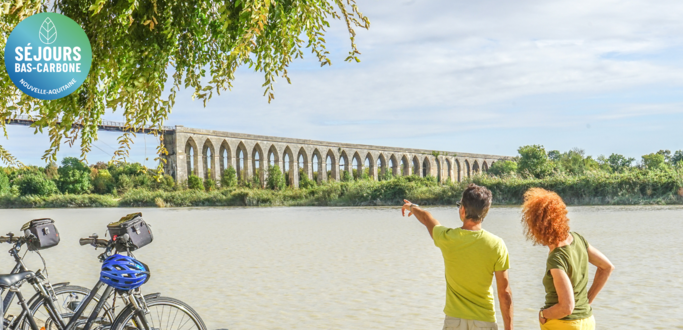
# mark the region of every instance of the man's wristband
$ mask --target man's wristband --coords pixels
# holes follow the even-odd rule
[[[417,204],[413,204],[411,203],[410,207],[410,211],[412,211],[412,209],[415,205],[415,207],[419,207],[419,205]]]
[[[539,316],[544,319],[545,319],[544,315],[543,314],[543,310],[542,308],[539,312]]]

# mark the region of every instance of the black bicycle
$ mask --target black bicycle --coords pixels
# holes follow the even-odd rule
[[[188,305],[176,299],[161,296],[157,293],[143,296],[139,287],[131,290],[119,290],[99,280],[91,290],[83,289],[75,290],[86,296],[82,299],[71,300],[65,303],[55,298],[58,289],[52,289],[41,272],[26,271],[22,264],[16,274],[0,275],[0,290],[8,289],[18,297],[22,311],[20,316],[10,321],[7,328],[13,330],[157,330],[207,330],[199,315]],[[99,239],[96,235],[80,239],[80,244],[106,249],[98,256],[101,262],[118,251],[131,255],[130,251],[141,247],[137,236],[133,240],[128,233],[108,239]],[[38,293],[29,304],[24,299],[18,288],[25,282],[31,283]],[[29,241],[26,237],[0,237],[0,242],[9,242],[19,246]],[[46,311],[44,319],[36,320],[36,312],[42,308]],[[123,304],[118,314],[116,312],[116,301],[118,297]],[[136,232],[140,233],[139,228],[133,228]],[[102,294],[97,293],[104,287]],[[67,306],[66,311],[61,305]],[[90,306],[94,300],[95,306]],[[41,326],[37,325],[40,320]],[[108,304],[110,298],[112,303]]]
[[[160,292],[143,296],[139,288],[128,291],[115,290],[112,286],[106,286],[102,297],[110,297],[114,290],[126,304],[115,318],[110,328],[112,330],[130,330],[134,329],[145,330],[206,330],[206,327],[197,312],[184,302],[173,298],[160,296]],[[99,257],[102,261],[113,254],[115,250],[125,249],[128,255],[133,254],[128,250],[133,246],[128,234],[124,235],[110,239],[98,239],[97,235],[78,240],[81,245],[89,245],[106,249]],[[105,285],[102,281],[98,281],[92,292],[98,291],[100,287]],[[82,330],[91,330],[87,322]]]
[[[13,245],[9,252],[16,263],[10,274],[0,276],[0,291],[8,289],[4,297],[0,298],[4,307],[0,309],[3,316],[3,328],[29,330],[27,315],[30,314],[35,321],[41,328],[52,319],[49,313],[53,311],[63,319],[69,319],[84,298],[89,294],[90,290],[83,287],[71,285],[67,282],[51,284],[46,276],[47,270],[45,263],[43,269],[33,272],[27,269],[20,254],[22,247],[27,245],[31,237],[19,236],[10,233],[0,238],[0,243],[9,243]],[[27,302],[19,289],[25,282],[31,283],[36,292]],[[8,315],[9,307],[16,297],[23,310],[18,316]],[[46,300],[53,301],[54,308],[50,310],[43,307]],[[103,315],[111,323],[114,317],[106,310]],[[99,296],[95,295],[93,299],[99,302]]]

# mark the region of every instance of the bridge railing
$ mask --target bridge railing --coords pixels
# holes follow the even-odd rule
[[[101,124],[97,125],[100,129],[108,130],[125,131],[129,131],[130,127],[127,126],[125,122],[114,121],[108,120],[103,120]],[[20,123],[18,124],[35,122],[36,120],[27,115],[18,115],[14,117],[9,119],[10,124],[11,122]],[[145,126],[147,127],[137,129],[138,132],[145,132],[145,133],[158,129],[154,126]],[[162,126],[161,130],[166,131],[172,131],[176,129],[171,126]],[[78,123],[73,124],[78,126]]]

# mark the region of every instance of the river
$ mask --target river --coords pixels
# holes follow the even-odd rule
[[[291,207],[287,208],[53,209],[0,210],[0,233],[17,232],[23,223],[34,218],[49,217],[55,219],[61,236],[61,244],[43,252],[52,282],[68,281],[91,288],[99,276],[98,252],[91,247],[79,247],[77,238],[96,233],[103,237],[107,224],[128,213],[141,211],[155,234],[154,242],[136,252],[136,257],[150,265],[153,278],[142,288],[145,293],[157,292],[186,301],[199,312],[209,329],[442,329],[445,294],[444,266],[439,249],[434,246],[425,228],[414,218],[401,217],[399,208],[352,208]],[[580,233],[615,264],[616,271],[593,305],[598,329],[683,329],[683,206],[641,207],[569,207],[572,230]],[[548,249],[527,242],[522,233],[519,207],[496,207],[491,210],[483,225],[485,229],[503,238],[510,252],[515,324],[516,329],[538,329],[536,312],[543,305],[544,294],[541,282]],[[455,207],[427,207],[445,226],[460,226]],[[30,252],[25,259],[32,269],[42,268],[41,258]],[[14,263],[6,254],[0,261],[0,273],[7,273]]]

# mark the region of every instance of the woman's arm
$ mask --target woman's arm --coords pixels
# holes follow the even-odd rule
[[[546,319],[560,319],[569,315],[573,312],[575,305],[573,287],[569,278],[565,271],[561,269],[551,269],[550,271],[553,278],[553,282],[558,295],[558,303],[542,311],[545,319],[540,319],[541,324],[545,323]]]
[[[588,250],[589,262],[594,265],[598,268],[596,272],[594,280],[588,292],[589,305],[591,304],[602,289],[606,283],[611,274],[615,268],[613,264],[609,260],[607,257],[594,247],[589,245]]]

